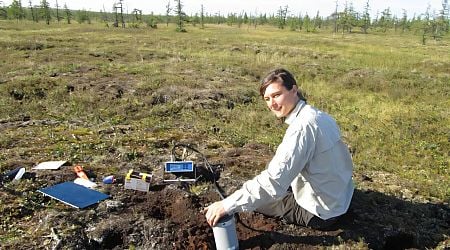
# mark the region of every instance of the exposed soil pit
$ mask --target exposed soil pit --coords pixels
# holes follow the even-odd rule
[[[207,223],[201,211],[205,206],[219,199],[219,195],[213,190],[207,190],[201,194],[195,195],[190,193],[176,185],[158,186],[153,186],[149,193],[127,190],[113,197],[115,201],[119,200],[123,207],[111,212],[105,213],[104,209],[108,210],[108,202],[101,204],[96,208],[100,217],[95,226],[88,231],[85,247],[90,248],[119,249],[126,248],[131,245],[149,249],[215,249],[215,243],[212,229]],[[339,244],[338,236],[343,235],[344,230],[338,227],[329,231],[319,231],[292,225],[288,225],[276,220],[257,213],[240,213],[236,220],[236,229],[240,247],[244,249],[295,249],[299,247],[303,249],[316,249],[322,245],[328,245]]]
[[[124,192],[121,202],[125,207],[106,213],[99,212],[107,217],[89,230],[86,247],[117,248],[126,248],[131,244],[137,246],[160,249],[174,248],[179,249],[215,249],[215,243],[212,229],[207,223],[201,211],[206,205],[218,200],[219,196],[216,192],[209,190],[197,196],[190,193],[173,185],[166,186],[153,186],[149,193],[129,190]],[[243,213],[240,218],[244,224],[237,223],[238,238],[244,242],[242,246],[259,246],[263,242],[271,239],[257,237],[275,229],[279,226],[274,220],[266,218],[259,214]],[[102,204],[96,209],[104,210],[107,205]]]
[[[220,199],[212,181],[207,178],[193,185],[169,184],[163,182],[158,171],[153,171],[154,177],[148,192],[124,189],[123,179],[113,184],[101,184],[101,177],[112,173],[106,168],[91,169],[97,175],[96,182],[100,185],[96,188],[101,192],[109,194],[110,198],[85,209],[75,209],[35,191],[38,189],[74,179],[73,166],[64,166],[56,171],[40,171],[18,182],[6,182],[0,188],[2,207],[1,214],[5,215],[0,222],[0,237],[20,237],[20,241],[4,245],[5,249],[52,249],[59,242],[60,249],[215,249],[215,243],[212,229],[206,222],[201,210],[208,205]],[[403,199],[374,190],[360,188],[355,190],[353,201],[349,213],[342,218],[335,227],[327,231],[320,231],[284,223],[257,213],[240,213],[236,220],[236,228],[240,249],[321,249],[332,246],[343,246],[359,249],[396,249],[415,248],[422,249],[448,245],[450,209],[446,203],[419,202]],[[230,194],[241,186],[244,181],[259,172],[270,155],[270,150],[259,145],[247,145],[241,148],[228,148],[223,154],[223,158],[214,157],[214,162],[225,163],[216,165],[220,171],[216,179],[224,194]],[[387,182],[374,172],[355,176],[354,179],[362,188],[366,182]],[[20,165],[31,169],[33,162],[10,162],[7,168],[12,169]],[[116,174],[119,178],[127,172],[125,166]],[[206,173],[197,172],[206,177]]]

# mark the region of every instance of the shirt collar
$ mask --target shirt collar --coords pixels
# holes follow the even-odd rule
[[[286,124],[290,125],[298,115],[301,109],[306,105],[305,101],[301,100],[299,100],[294,109],[286,116],[285,123],[288,123]]]

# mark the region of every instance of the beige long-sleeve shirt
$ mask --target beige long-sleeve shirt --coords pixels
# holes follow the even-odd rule
[[[354,188],[352,180],[352,161],[347,146],[342,142],[339,129],[334,119],[327,114],[314,108],[303,101],[299,101],[295,108],[286,118],[285,122],[289,125],[282,142],[277,149],[276,153],[266,169],[254,178],[244,183],[241,188],[222,201],[225,211],[230,214],[242,211],[252,211],[261,206],[283,197],[287,192],[289,186],[291,186],[295,199],[300,206],[315,215],[323,219],[327,219],[344,214],[347,210],[350,204]]]

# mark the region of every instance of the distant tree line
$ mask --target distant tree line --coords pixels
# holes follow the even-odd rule
[[[303,14],[296,14],[289,10],[289,6],[281,6],[275,14],[261,14],[255,15],[247,12],[235,13],[206,13],[203,7],[199,8],[199,12],[191,16],[187,15],[183,10],[182,0],[174,0],[174,6],[171,5],[171,0],[167,2],[165,15],[143,15],[141,10],[135,9],[130,13],[123,13],[122,2],[125,0],[119,0],[114,5],[111,11],[101,10],[97,12],[82,10],[69,10],[66,4],[61,8],[56,0],[56,6],[50,6],[47,0],[41,0],[39,5],[33,5],[29,0],[26,6],[21,0],[15,0],[7,7],[0,0],[0,19],[8,19],[20,21],[26,20],[49,23],[54,22],[65,22],[69,24],[74,20],[80,23],[89,23],[93,20],[100,21],[106,24],[111,23],[116,27],[137,27],[141,24],[145,24],[149,27],[156,28],[158,23],[176,24],[177,30],[182,32],[186,31],[186,25],[200,25],[201,29],[207,24],[224,24],[241,28],[243,26],[257,28],[258,25],[272,25],[282,29],[287,29],[295,31],[315,32],[321,30],[327,30],[344,35],[348,33],[392,32],[413,32],[422,36],[424,44],[427,37],[438,39],[449,32],[450,25],[448,0],[443,0],[441,9],[437,12],[431,12],[430,5],[422,15],[409,16],[405,9],[401,16],[394,15],[388,7],[374,16],[370,16],[370,4],[368,0],[362,12],[356,11],[351,2],[346,2],[342,11],[338,11],[337,0],[334,13],[327,17],[322,17],[318,11],[315,15]]]
[[[7,19],[20,21],[27,20],[35,22],[44,22],[49,25],[52,21],[59,22],[64,21],[70,24],[74,18],[80,23],[86,22],[90,23],[90,17],[92,14],[85,10],[72,10],[68,9],[66,3],[62,9],[57,0],[54,7],[50,6],[49,2],[46,0],[41,0],[39,5],[33,5],[32,1],[28,1],[28,5],[24,6],[21,0],[15,0],[8,6],[0,5],[0,19]],[[1,0],[0,4],[2,4]]]

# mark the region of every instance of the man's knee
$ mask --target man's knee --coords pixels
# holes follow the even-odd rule
[[[312,217],[307,224],[307,227],[309,227],[313,229],[321,230],[325,230],[329,229],[338,222],[338,217],[332,218],[325,220],[322,219],[316,216]]]

